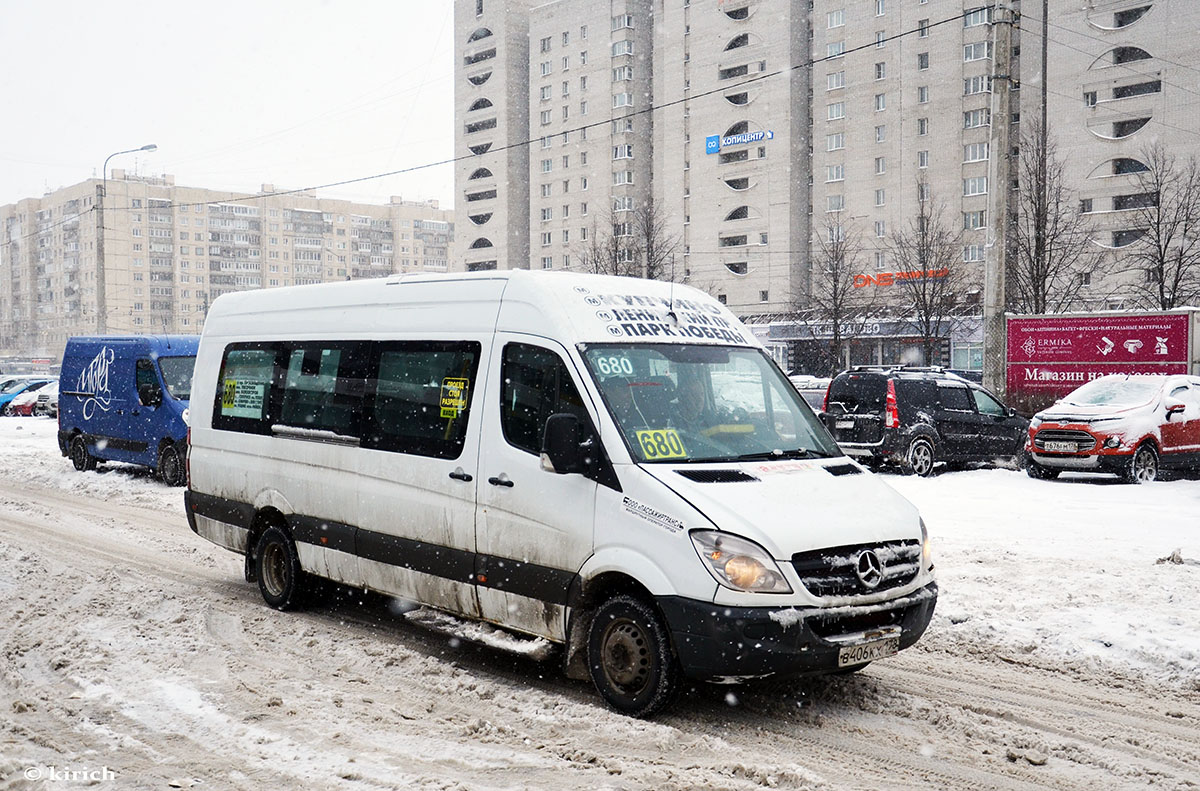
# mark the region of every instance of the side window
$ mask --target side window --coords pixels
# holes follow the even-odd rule
[[[359,438],[364,380],[357,354],[360,345],[334,342],[307,342],[287,345],[284,361],[282,396],[278,424],[292,428],[328,432],[349,438]]]
[[[463,449],[471,402],[477,382],[476,376],[481,346],[477,343],[427,342],[391,342],[376,344],[370,365],[371,375],[367,385],[369,395],[363,446],[383,450],[449,459],[457,458]]]
[[[900,409],[906,411],[910,409],[919,410],[929,409],[935,406],[937,399],[937,387],[932,382],[907,379],[894,379],[894,383]]]
[[[154,370],[153,362],[149,359],[137,359],[136,364],[136,390],[140,403],[145,406],[151,406],[160,404],[162,399],[161,386]]]
[[[1007,410],[996,400],[983,390],[972,388],[971,391],[977,410],[982,414],[998,416],[1007,416]]]
[[[566,366],[555,352],[539,347],[514,343],[505,346],[502,364],[501,425],[506,440],[514,446],[533,454],[540,454],[545,423],[550,414],[571,413],[579,418],[582,431],[588,431],[591,423],[583,402]]]
[[[255,433],[270,433],[269,407],[279,388],[274,385],[277,350],[273,345],[254,345],[240,344],[226,349],[220,372],[213,415],[213,428],[217,429]]]
[[[939,395],[942,407],[947,410],[964,411],[973,411],[973,400],[965,387],[953,386],[939,386]]]

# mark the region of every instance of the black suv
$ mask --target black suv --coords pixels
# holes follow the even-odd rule
[[[977,384],[939,368],[900,366],[857,366],[834,377],[827,391],[824,420],[842,451],[869,464],[898,463],[906,470],[922,476],[932,475],[936,464],[1019,458],[1026,439],[1029,422]]]

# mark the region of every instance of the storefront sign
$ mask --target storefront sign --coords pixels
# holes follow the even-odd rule
[[[853,288],[862,288],[868,286],[892,286],[898,282],[906,280],[930,278],[943,278],[948,276],[949,268],[938,269],[894,272],[883,272],[872,274],[858,274],[853,277]]]
[[[774,131],[766,130],[747,132],[722,137],[718,135],[706,136],[705,145],[706,154],[718,153],[722,148],[753,143],[774,138]]]

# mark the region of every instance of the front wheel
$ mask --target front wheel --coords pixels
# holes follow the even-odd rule
[[[1126,464],[1120,476],[1128,483],[1142,483],[1155,481],[1158,477],[1158,458],[1156,452],[1151,444],[1145,443],[1138,447]]]
[[[78,471],[89,471],[95,469],[97,462],[96,458],[91,455],[87,448],[86,443],[82,435],[77,435],[72,440],[70,447],[70,457],[74,468]]]
[[[268,605],[281,611],[301,608],[308,575],[302,570],[294,544],[285,532],[277,526],[272,526],[263,533],[256,545],[255,570],[261,594]]]
[[[186,476],[184,464],[182,462],[178,448],[172,444],[167,444],[160,450],[157,469],[158,474],[162,481],[169,486],[180,486],[184,484]]]
[[[1042,480],[1052,480],[1058,477],[1060,470],[1046,467],[1038,463],[1031,458],[1027,458],[1025,468],[1027,475],[1031,478]]]
[[[680,685],[680,673],[665,625],[652,606],[640,599],[625,595],[619,595],[605,601],[595,612],[588,634],[588,663],[590,676],[599,693],[613,709],[634,717],[646,717],[658,711],[668,704]]]
[[[933,474],[935,463],[935,449],[932,441],[924,437],[919,437],[912,440],[905,454],[905,466],[908,471],[921,477],[928,477]]]

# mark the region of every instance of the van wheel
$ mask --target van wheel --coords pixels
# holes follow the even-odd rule
[[[263,533],[256,545],[255,568],[260,591],[267,604],[276,609],[285,611],[301,608],[308,575],[302,570],[294,544],[281,528],[273,525]]]
[[[176,446],[172,444],[167,444],[160,450],[158,459],[157,472],[162,481],[169,486],[182,486],[185,482],[185,469]]]
[[[933,443],[925,437],[918,437],[911,442],[905,454],[905,466],[908,471],[921,477],[927,477],[933,474],[935,463],[935,451]]]
[[[1134,453],[1121,472],[1122,479],[1129,483],[1141,483],[1155,481],[1158,477],[1158,457],[1153,447],[1148,443],[1143,443]]]
[[[665,707],[679,688],[681,675],[670,642],[667,630],[654,608],[641,599],[626,595],[619,595],[606,600],[595,612],[588,634],[588,665],[592,682],[606,702],[616,710],[633,717],[647,717]]]
[[[97,459],[91,455],[86,446],[86,443],[82,435],[76,435],[73,439],[70,446],[70,457],[74,467],[78,471],[87,471],[94,470],[97,464]]]

